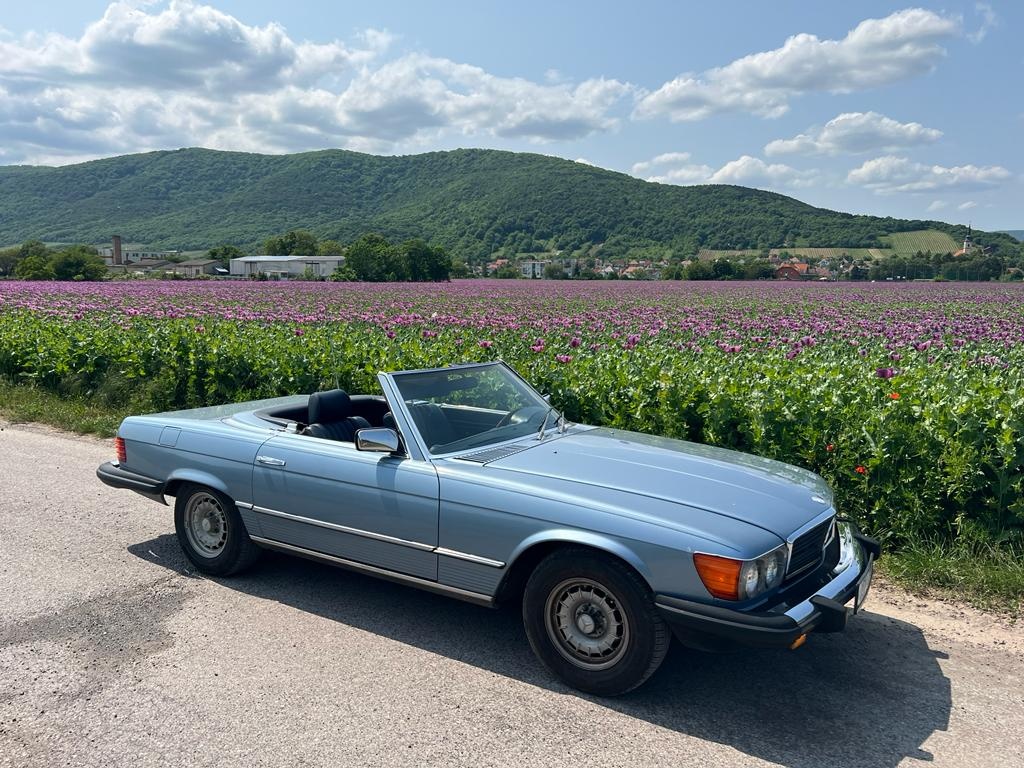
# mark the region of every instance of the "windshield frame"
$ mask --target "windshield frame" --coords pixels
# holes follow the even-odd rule
[[[538,437],[540,434],[535,428],[525,433],[448,451],[433,453],[427,444],[414,421],[399,387],[398,378],[405,375],[467,371],[498,367],[502,368],[537,399],[537,405],[544,404],[545,408],[551,407],[547,399],[524,378],[503,360],[477,362],[440,367],[397,371],[382,374],[381,378],[387,382],[385,389],[393,414],[397,406],[401,412],[401,425],[405,427],[405,432],[412,435],[417,447],[424,458],[441,459],[477,452]],[[559,425],[564,422],[564,415],[556,407],[548,415],[548,421],[543,434],[547,435],[550,430],[559,430]],[[487,430],[478,434],[486,434]]]

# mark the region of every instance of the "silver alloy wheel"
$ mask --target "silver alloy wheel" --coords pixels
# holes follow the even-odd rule
[[[597,582],[587,579],[575,578],[561,582],[549,593],[545,607],[545,627],[550,640],[562,656],[578,667],[592,671],[607,669],[619,661],[629,644],[630,630],[628,621],[618,599],[611,591]]]
[[[184,528],[189,542],[196,553],[205,558],[215,558],[222,552],[226,543],[228,531],[226,514],[219,500],[212,495],[204,492],[197,492],[189,499],[184,514]]]

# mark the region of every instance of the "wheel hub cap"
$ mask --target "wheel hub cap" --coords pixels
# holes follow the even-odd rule
[[[225,546],[227,538],[227,520],[226,515],[219,501],[211,495],[203,493],[197,493],[190,499],[186,508],[184,519],[186,536],[194,551],[202,557],[211,558],[218,556]]]
[[[629,642],[629,625],[616,596],[599,583],[581,579],[563,582],[550,592],[547,604],[545,622],[548,635],[561,655],[577,666],[593,670],[608,668],[618,661]]]

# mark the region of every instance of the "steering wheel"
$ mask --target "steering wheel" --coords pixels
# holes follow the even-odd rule
[[[519,408],[504,415],[493,428],[498,428],[506,426],[510,424],[518,424],[528,421],[546,410],[544,407],[531,405]]]

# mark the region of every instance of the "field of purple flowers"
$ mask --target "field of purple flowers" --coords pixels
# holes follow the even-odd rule
[[[376,392],[376,372],[502,357],[576,420],[708,442],[786,460],[818,471],[834,485],[839,508],[897,546],[927,540],[1020,543],[1024,524],[1024,307],[1024,289],[1014,285],[552,282],[468,281],[451,284],[184,283],[73,284],[0,282],[0,377],[65,395],[82,396],[147,411],[310,391],[337,383],[351,391]]]

